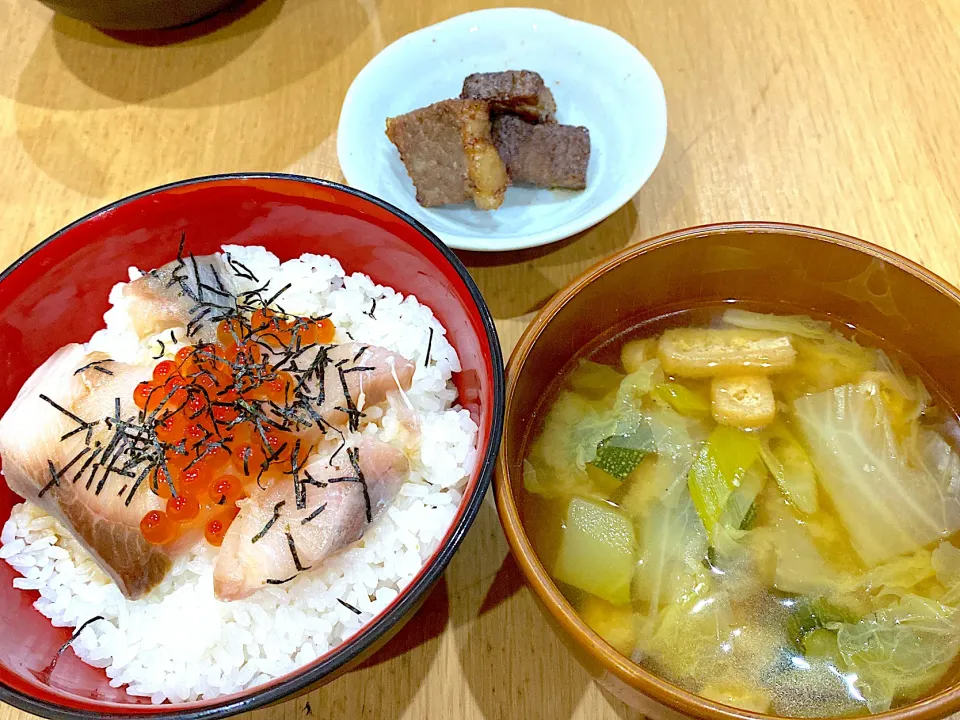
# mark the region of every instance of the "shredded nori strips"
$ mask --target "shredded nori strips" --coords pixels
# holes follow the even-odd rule
[[[251,539],[251,543],[255,543],[263,537],[272,527],[280,517],[280,509],[285,505],[285,501],[279,501],[274,507],[272,518],[265,524],[264,528]]]
[[[359,464],[359,449],[355,448],[348,448],[347,454],[354,471],[356,475],[334,478],[327,481],[331,484],[345,482],[355,482],[360,484],[362,488],[365,503],[366,519],[368,523],[372,522],[372,508],[371,501],[366,480],[364,477]]]
[[[304,525],[311,521],[320,515],[325,509],[327,505],[324,503],[308,515],[308,516],[301,520],[301,525]]]
[[[53,462],[48,459],[48,468],[51,475],[51,480],[38,492],[38,497],[41,497],[54,486],[59,486],[59,479],[65,476],[68,471],[82,458],[91,451],[91,447],[83,447],[77,455],[72,458],[63,468],[57,471]],[[73,481],[76,482],[76,477]]]
[[[295,579],[298,575],[294,575],[284,579],[266,579],[264,584],[273,585],[281,585],[289,582]]]
[[[75,370],[73,374],[76,375],[88,369],[93,369],[103,374],[112,375],[115,374],[108,369],[101,367],[102,363],[116,362],[112,359],[109,358],[100,360],[90,362]]]
[[[80,425],[85,427],[91,424],[58,404],[47,396],[43,394],[39,394],[39,398],[43,400],[66,416]]]
[[[89,467],[96,459],[103,449],[99,440],[93,445],[93,454],[88,457],[76,475],[72,478],[72,482],[76,483],[80,477],[84,474]]]
[[[305,567],[301,564],[293,537],[288,526],[285,533],[291,555],[294,561],[295,566],[299,573],[310,569],[310,567]]]
[[[136,479],[127,497],[124,502],[125,506],[129,506],[136,492],[144,480],[153,468],[148,464],[141,472],[139,476]]]
[[[193,337],[199,330],[204,319],[208,315],[212,312],[210,307],[205,307],[199,314],[194,316],[188,323],[186,331],[188,337]]]
[[[340,381],[345,400],[346,408],[338,406],[335,409],[345,413],[348,417],[348,426],[351,432],[357,432],[359,429],[359,420],[365,414],[358,410],[352,397],[351,397],[345,374],[342,367],[337,367]]]
[[[360,610],[343,600],[338,598],[338,602],[343,606],[358,616],[362,614]]]
[[[38,497],[41,497],[54,486],[59,486],[59,475],[52,461],[48,460],[48,469],[52,479],[38,492]]]
[[[284,286],[266,301],[263,303],[264,307],[268,307],[275,302],[277,298],[289,289],[293,285],[290,283],[288,283]]]
[[[434,329],[431,327],[429,330],[429,334],[427,350],[424,362],[424,367],[428,367],[431,357],[432,344],[434,333]]]
[[[225,257],[228,263],[231,267],[236,275],[239,277],[251,280],[254,282],[259,282],[255,275],[246,266],[232,258],[228,252]]]
[[[94,616],[80,625],[71,636],[59,649],[50,665],[45,669],[48,674],[53,671],[60,657],[72,644],[88,626],[95,622],[105,620],[104,616]]]

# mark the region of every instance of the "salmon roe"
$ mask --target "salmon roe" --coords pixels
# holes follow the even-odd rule
[[[216,517],[208,521],[205,527],[204,533],[206,541],[213,546],[218,547],[222,544],[224,536],[228,526],[223,519]]]
[[[146,513],[140,523],[140,530],[146,540],[152,544],[161,545],[165,544],[173,540],[176,536],[176,530],[175,523],[162,511],[155,510]]]
[[[162,360],[153,368],[151,380],[140,383],[133,392],[134,403],[152,423],[156,437],[164,449],[164,460],[149,475],[149,488],[166,503],[163,509],[146,512],[139,526],[146,541],[163,546],[191,532],[202,533],[209,544],[219,546],[238,511],[237,505],[255,485],[269,483],[283,476],[280,463],[290,464],[298,439],[294,434],[259,421],[250,408],[259,403],[285,405],[294,394],[295,380],[288,372],[277,370],[264,358],[265,348],[277,349],[332,343],[336,330],[329,318],[317,319],[284,315],[269,309],[256,310],[248,322],[233,317],[218,323],[216,343],[185,346],[178,350],[173,360]],[[298,460],[305,462],[306,443]]]

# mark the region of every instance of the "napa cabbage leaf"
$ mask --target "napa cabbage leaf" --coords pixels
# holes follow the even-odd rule
[[[811,514],[817,511],[818,505],[816,474],[812,463],[803,447],[792,434],[782,420],[778,420],[760,434],[760,454],[765,464],[775,479],[784,496],[802,513]]]
[[[682,601],[694,591],[696,587],[705,581],[707,570],[702,563],[707,553],[708,541],[706,531],[688,495],[684,494],[683,498],[675,508],[658,501],[651,509],[642,525],[640,557],[634,581],[634,599],[647,604],[652,612],[665,605]]]
[[[807,316],[799,315],[786,316],[782,315],[756,313],[734,308],[724,312],[721,319],[727,324],[746,329],[777,331],[815,340],[831,337],[833,333],[829,322],[815,320]]]
[[[896,604],[872,614],[855,623],[831,623],[828,628],[836,631],[838,648],[846,670],[856,675],[855,686],[866,700],[869,710],[876,713],[888,710],[894,701],[913,700],[940,679],[960,651],[960,615],[956,609],[917,595],[906,595]]]
[[[944,541],[932,552],[930,559],[931,565],[939,582],[946,588],[946,592],[939,600],[944,604],[954,606],[960,604],[960,550],[951,543]]]
[[[960,528],[960,502],[937,477],[921,464],[911,464],[897,440],[877,384],[872,381],[842,386],[797,399],[793,405],[797,421],[804,436],[823,488],[829,496],[861,559],[869,568],[897,556],[910,553]]]
[[[923,548],[913,553],[896,558],[869,570],[861,576],[860,583],[863,588],[877,598],[892,596],[902,597],[912,593],[917,586],[935,577],[936,572],[931,551]]]

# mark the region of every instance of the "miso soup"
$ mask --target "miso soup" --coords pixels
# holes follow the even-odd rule
[[[542,562],[586,623],[618,651],[665,679],[711,700],[754,711],[802,718],[883,712],[928,694],[952,667],[960,646],[960,458],[952,445],[958,428],[952,409],[935,400],[919,378],[906,374],[894,350],[841,334],[827,322],[806,317],[763,314],[727,307],[670,316],[615,338],[575,362],[545,402],[524,463],[523,517]]]

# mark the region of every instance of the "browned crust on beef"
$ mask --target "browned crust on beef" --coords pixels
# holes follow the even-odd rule
[[[495,120],[493,126],[493,138],[513,183],[579,190],[586,189],[586,176],[590,153],[589,131],[584,127],[550,124],[533,124],[514,116],[502,115]]]
[[[451,98],[386,121],[386,134],[395,146],[416,188],[418,204],[427,207],[461,203],[472,199],[480,209],[494,209],[502,204],[504,193],[509,182],[505,167],[492,142],[489,104],[483,101]]]
[[[553,122],[555,117],[556,103],[550,90],[546,87],[542,78],[538,73],[524,70],[513,70],[504,72],[484,73],[474,73],[465,79],[460,98],[471,98],[489,101],[494,113],[506,113],[518,115],[532,122]]]
[[[416,199],[420,205],[427,207],[461,203],[471,199],[472,195],[456,113],[459,107],[451,101],[443,101],[386,121],[386,134],[399,151],[401,159],[416,188]]]

